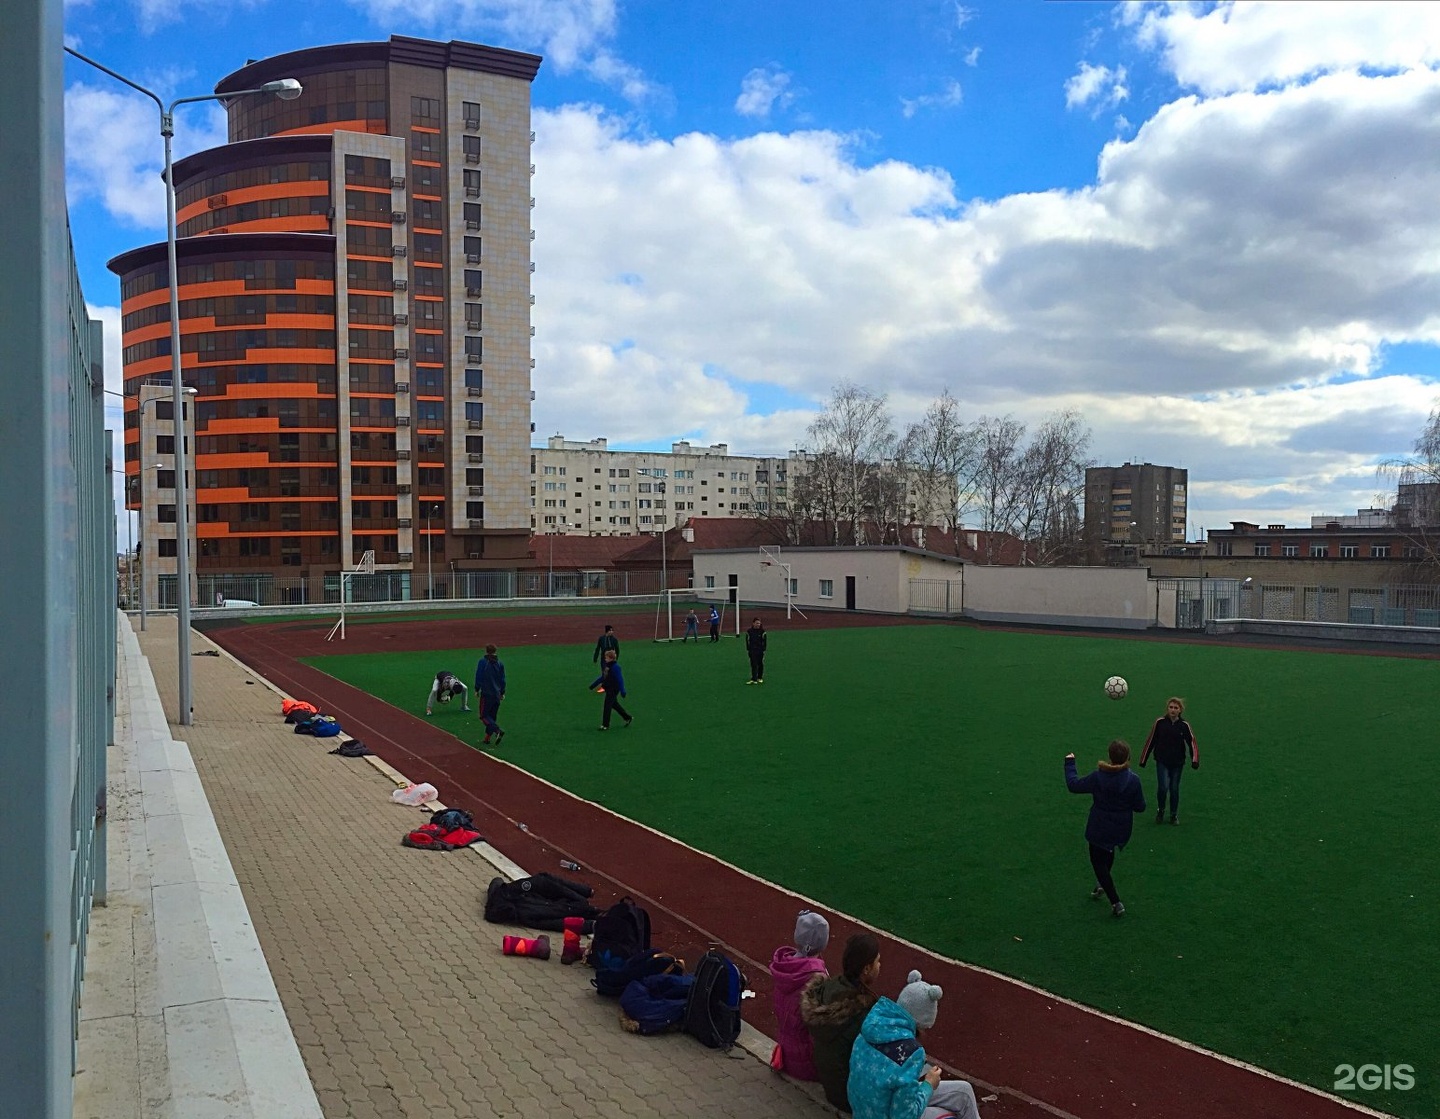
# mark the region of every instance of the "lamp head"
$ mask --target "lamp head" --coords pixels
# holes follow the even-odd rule
[[[303,91],[303,85],[295,78],[286,78],[264,83],[260,88],[260,92],[271,93],[283,100],[293,100],[298,98]]]

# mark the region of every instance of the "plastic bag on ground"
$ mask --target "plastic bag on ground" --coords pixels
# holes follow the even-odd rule
[[[413,783],[392,792],[392,801],[411,806],[418,806],[428,801],[438,799],[438,791],[433,785],[426,783]]]

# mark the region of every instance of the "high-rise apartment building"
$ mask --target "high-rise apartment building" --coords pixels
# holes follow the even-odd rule
[[[377,571],[409,572],[420,554],[460,571],[511,566],[526,555],[530,530],[531,297],[530,86],[541,60],[537,56],[470,43],[396,38],[387,41],[312,48],[249,63],[217,84],[217,94],[295,77],[305,88],[295,101],[249,95],[227,101],[229,144],[181,159],[175,166],[183,378],[196,391],[192,474],[197,583],[231,574],[287,579],[293,598],[335,595],[340,573],[373,549]],[[140,413],[141,385],[169,380],[171,362],[166,257],[164,243],[137,248],[109,262],[122,284],[127,474],[140,471],[140,438],[164,438]]]
[[[1181,468],[1127,462],[1120,466],[1088,468],[1086,472],[1084,520],[1084,537],[1092,547],[1102,548],[1106,545],[1161,545],[1183,543],[1186,538],[1188,483],[1188,471]]]

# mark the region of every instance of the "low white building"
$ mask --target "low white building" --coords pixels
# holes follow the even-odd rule
[[[822,609],[972,618],[976,620],[1025,624],[1138,629],[1159,623],[1166,610],[1144,568],[1048,567],[970,563],[950,556],[904,546],[800,547],[697,550],[692,552],[693,586],[701,601],[737,603],[742,614],[747,606],[785,607],[787,600],[802,611]],[[1168,613],[1174,614],[1173,591]]]

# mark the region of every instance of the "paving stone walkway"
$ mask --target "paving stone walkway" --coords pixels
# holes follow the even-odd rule
[[[424,817],[389,801],[393,783],[365,761],[328,755],[332,742],[295,736],[279,717],[279,699],[264,683],[225,655],[192,657],[196,725],[171,731],[188,742],[326,1119],[537,1119],[553,1116],[817,1119],[837,1113],[739,1049],[722,1056],[680,1034],[644,1039],[619,1030],[616,1005],[593,994],[588,968],[559,965],[559,935],[550,961],[505,957],[498,946],[506,929],[480,920],[481,899],[496,868],[474,851],[438,854],[401,848],[400,835]],[[141,639],[167,712],[176,709],[175,621],[153,617]],[[191,642],[197,655],[216,648],[198,633]]]

